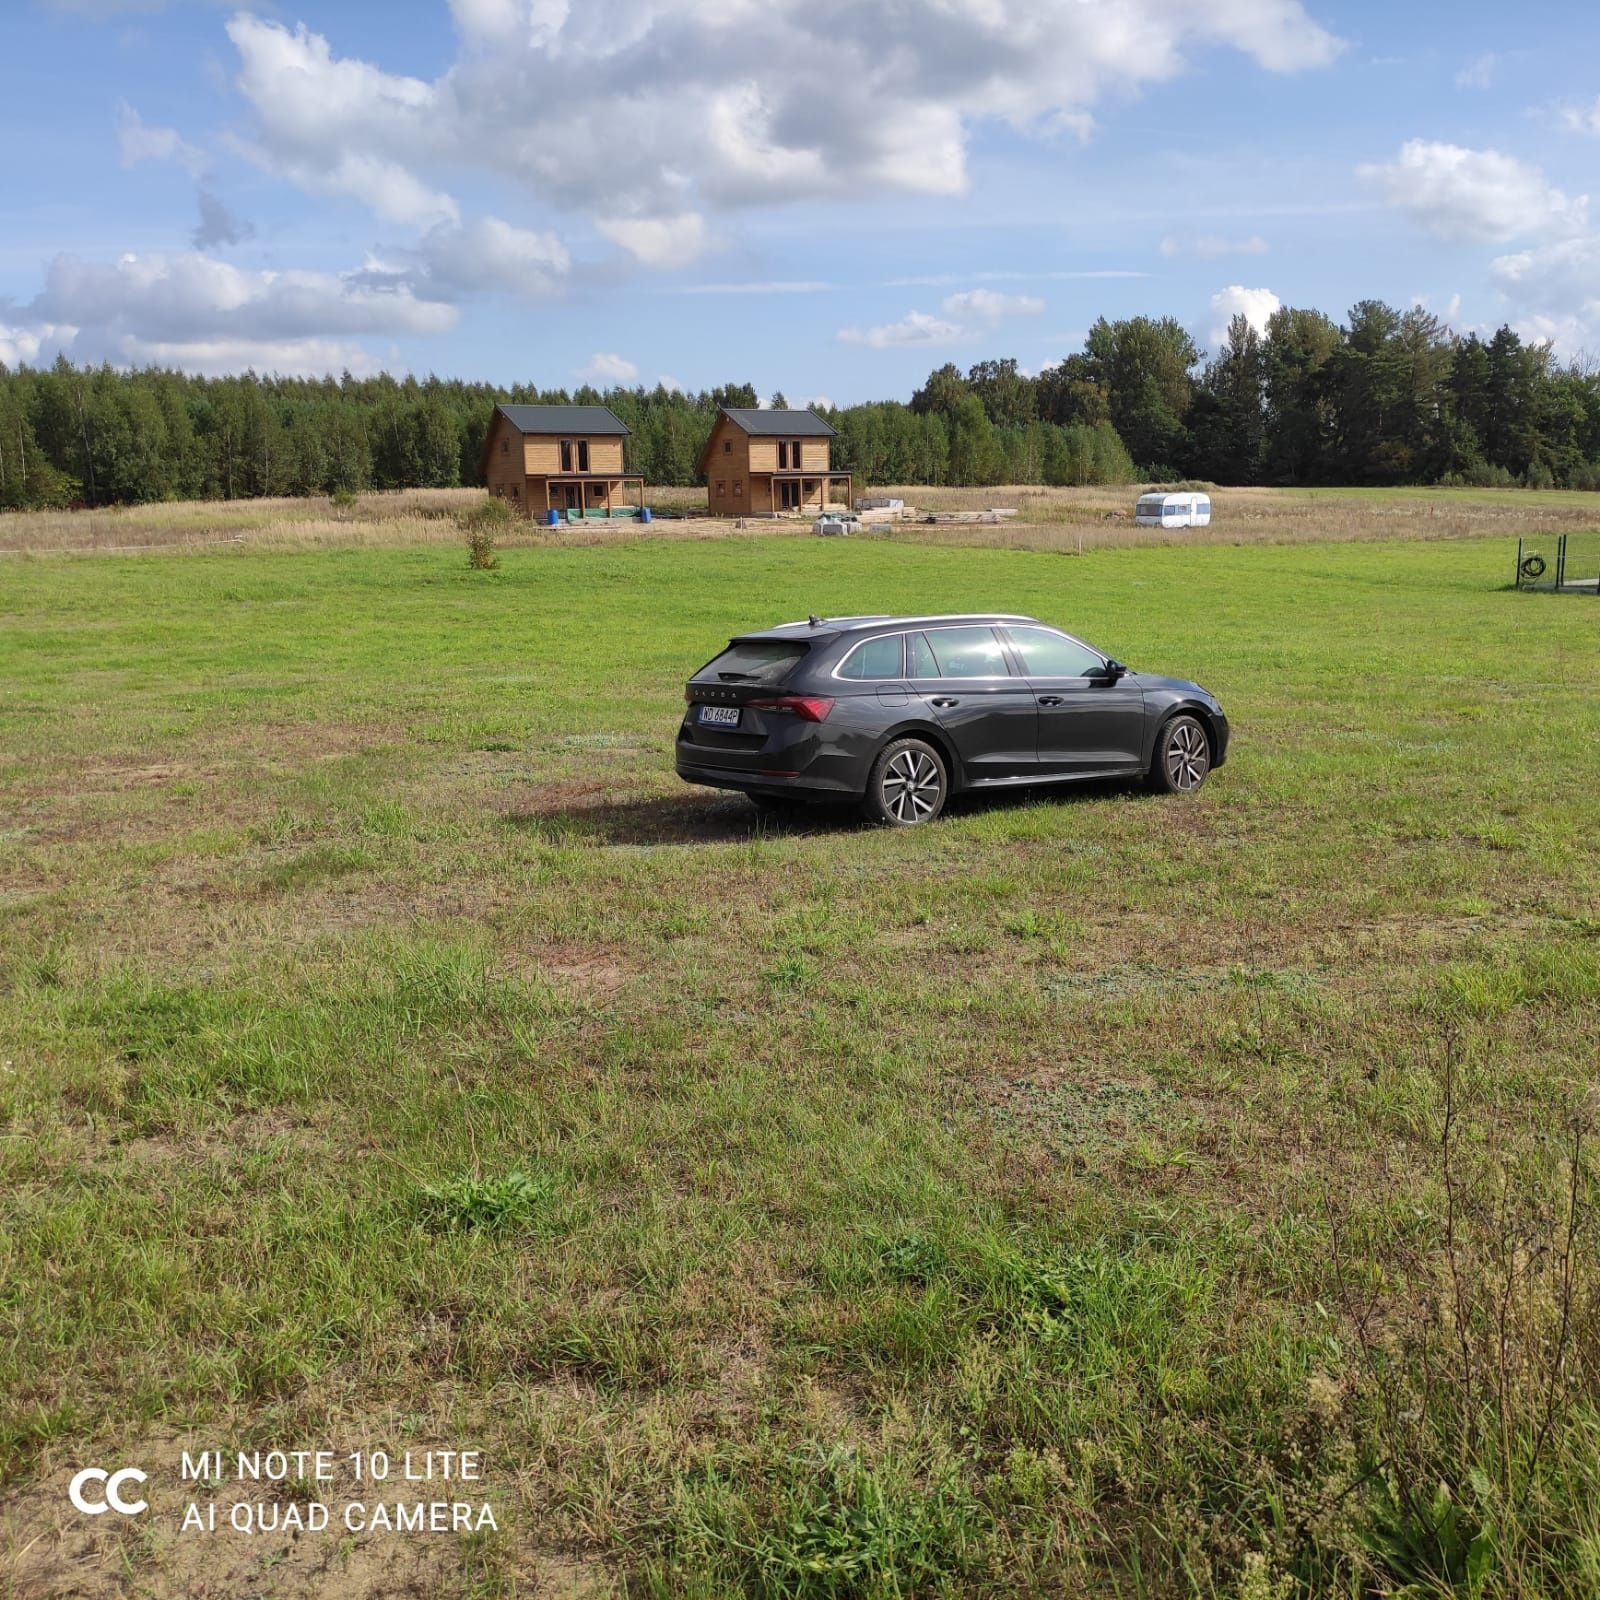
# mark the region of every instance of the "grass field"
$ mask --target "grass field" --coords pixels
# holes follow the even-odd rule
[[[1591,600],[1513,594],[1504,539],[1042,552],[894,540],[699,539],[506,549],[497,572],[471,572],[456,542],[66,558],[18,555],[0,574],[0,1594],[895,1596],[1593,1595],[1600,1586],[1600,1342],[1593,1137],[1600,1008],[1600,612]],[[740,800],[684,789],[670,757],[684,678],[735,628],[816,612],[990,607],[1058,619],[1139,667],[1198,677],[1234,722],[1234,758],[1192,802],[1108,790],[961,806],[938,827],[899,835],[827,816],[763,826]],[[177,1536],[180,1449],[480,1447],[499,1532],[447,1537]],[[90,1460],[143,1464],[156,1520],[79,1519],[63,1499],[72,1466]]]
[[[1014,508],[1019,515],[998,525],[900,526],[867,535],[904,541],[1077,553],[1096,549],[1189,545],[1500,538],[1512,553],[1519,537],[1553,550],[1556,533],[1587,532],[1600,539],[1600,495],[1579,492],[1421,489],[1222,489],[1214,491],[1216,518],[1209,530],[1140,529],[1130,518],[1137,487],[1071,489],[1028,486],[965,488],[906,486],[888,489],[922,512]],[[406,546],[460,540],[463,516],[484,500],[483,490],[457,489],[365,494],[343,508],[323,497],[152,505],[86,511],[15,514],[0,517],[0,565],[21,553],[147,553],[177,546],[277,548]],[[654,539],[723,538],[770,523],[707,517],[705,488],[651,486],[647,499],[662,516],[652,525]],[[599,522],[554,530],[532,521],[507,529],[502,542],[520,545],[614,544],[633,532],[633,524]],[[804,526],[809,517],[788,519],[776,526]]]

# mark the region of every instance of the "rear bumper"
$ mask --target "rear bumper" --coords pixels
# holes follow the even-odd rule
[[[857,797],[864,793],[876,745],[875,728],[854,729],[854,714],[859,708],[841,698],[823,723],[810,722],[791,715],[766,714],[763,726],[746,735],[725,736],[698,728],[686,714],[675,744],[676,771],[686,782],[755,794]]]
[[[681,754],[675,766],[679,777],[688,783],[752,794],[791,795],[834,798],[859,796],[862,790],[839,781],[781,770],[715,767],[684,760]]]

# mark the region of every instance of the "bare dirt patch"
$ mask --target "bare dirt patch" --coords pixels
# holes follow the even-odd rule
[[[502,969],[508,976],[519,980],[546,983],[563,993],[587,1002],[607,1002],[619,992],[636,973],[637,968],[613,948],[574,941],[559,941],[510,951],[503,958]]]

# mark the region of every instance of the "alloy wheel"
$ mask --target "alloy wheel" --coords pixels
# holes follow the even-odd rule
[[[1186,719],[1177,723],[1168,739],[1165,755],[1167,772],[1172,788],[1178,792],[1192,792],[1201,786],[1209,770],[1209,747],[1205,733],[1195,722]]]
[[[900,824],[916,824],[927,820],[938,812],[942,789],[942,777],[936,762],[922,750],[906,749],[895,754],[885,769],[880,785],[885,809]]]

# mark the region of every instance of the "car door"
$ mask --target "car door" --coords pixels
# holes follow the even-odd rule
[[[907,634],[907,666],[914,689],[956,747],[968,784],[1031,777],[1037,770],[1037,708],[1031,687],[1014,673],[1010,655],[995,628],[981,625],[935,627]]]
[[[1005,631],[1024,671],[1037,708],[1037,756],[1040,776],[1136,770],[1143,762],[1145,711],[1143,693],[1135,674],[1105,675],[1105,656],[1060,631],[1043,627],[1011,625]]]

